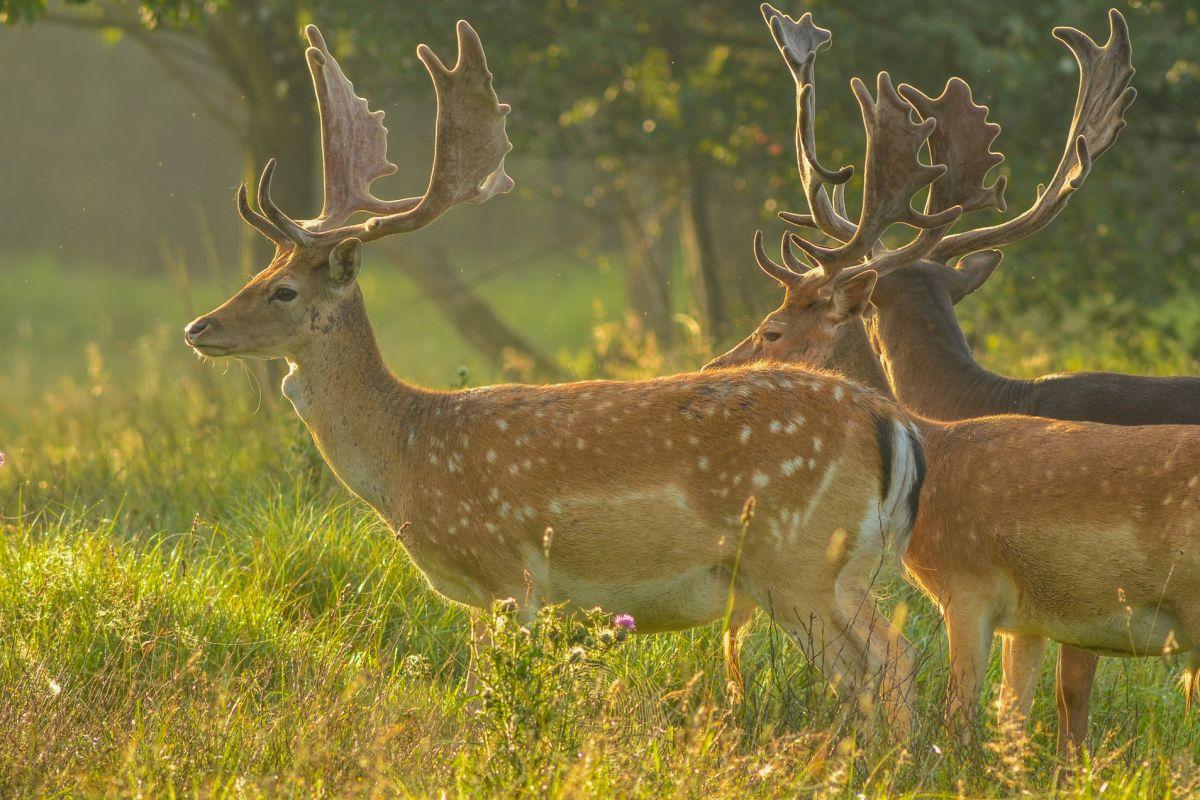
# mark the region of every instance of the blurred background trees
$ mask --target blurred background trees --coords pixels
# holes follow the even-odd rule
[[[157,111],[127,97],[117,124],[136,130],[156,126],[155,151],[169,153],[170,193],[202,200],[203,215],[181,203],[167,216],[148,208],[145,225],[95,224],[127,215],[135,194],[155,196],[132,177],[97,189],[127,202],[92,202],[90,238],[65,244],[64,259],[128,252],[134,265],[156,258],[163,238],[210,249],[222,263],[254,264],[263,254],[241,243],[228,197],[239,171],[248,180],[271,154],[281,158],[279,201],[298,216],[319,206],[319,167],[314,112],[300,32],[306,22],[318,22],[361,93],[388,113],[396,193],[417,194],[425,179],[432,132],[432,93],[413,51],[419,41],[450,58],[455,18],[469,18],[483,37],[501,99],[512,104],[510,169],[519,191],[387,251],[463,330],[489,314],[500,328],[463,332],[481,346],[501,339],[536,360],[542,359],[475,294],[474,288],[502,270],[528,270],[531,280],[570,280],[569,271],[605,270],[617,273],[636,328],[664,346],[686,335],[724,342],[733,337],[774,299],[773,287],[754,272],[748,255],[753,228],[779,229],[772,212],[804,205],[793,166],[793,87],[754,3],[722,0],[474,0],[470,3],[379,3],[362,0],[163,0],[143,3],[0,0],[0,12],[15,30],[0,31],[5,76],[22,76],[7,107],[26,111],[0,142],[23,189],[0,201],[18,207],[0,221],[0,238],[21,250],[62,249],[75,211],[39,174],[63,181],[61,153],[25,158],[21,137],[37,137],[43,108],[78,76],[78,54],[102,40],[113,54],[140,46],[155,94],[171,93],[191,113],[173,142],[172,120],[146,118]],[[973,326],[999,329],[1014,311],[1036,307],[1051,320],[1073,314],[1112,328],[1155,327],[1200,348],[1200,318],[1164,310],[1164,302],[1189,291],[1200,273],[1200,213],[1194,206],[1200,145],[1200,7],[1193,2],[1119,2],[1132,30],[1139,97],[1117,146],[1098,162],[1088,184],[1050,229],[1010,251],[1000,279],[981,296]],[[820,144],[826,164],[861,163],[862,132],[847,80],[884,70],[935,95],[949,75],[964,76],[1001,125],[1011,213],[1022,210],[1061,153],[1075,88],[1075,62],[1049,34],[1055,24],[1070,24],[1103,39],[1106,5],[1082,0],[1014,0],[1010,2],[821,0],[779,7],[795,16],[808,9],[835,37],[818,64]],[[24,49],[17,64],[11,50],[34,40],[63,50]],[[93,129],[84,107],[72,115],[81,131]],[[93,54],[87,68],[104,71],[106,61]],[[82,156],[71,173],[80,176],[91,166]]]

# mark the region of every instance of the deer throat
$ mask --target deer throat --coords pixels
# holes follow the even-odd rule
[[[308,406],[304,399],[300,381],[297,375],[298,366],[295,362],[289,361],[289,371],[282,381],[281,387],[283,395],[289,400],[298,416],[304,420],[308,412]]]

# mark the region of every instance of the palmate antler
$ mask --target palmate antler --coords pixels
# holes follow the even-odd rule
[[[853,171],[849,166],[835,172],[821,166],[815,154],[813,69],[816,52],[830,42],[829,32],[817,27],[807,13],[798,22],[764,3],[762,11],[797,85],[797,160],[811,214],[780,213],[785,221],[819,230],[842,244],[826,248],[794,235],[785,236],[781,247],[783,264],[772,262],[763,250],[761,233],[755,237],[755,255],[760,267],[793,290],[814,291],[836,280],[842,280],[867,269],[894,269],[925,256],[963,212],[961,203],[917,212],[911,205],[912,197],[947,172],[945,164],[923,164],[918,156],[938,124],[933,118],[913,122],[913,108],[896,91],[887,72],[879,73],[875,99],[862,81],[855,79],[850,84],[861,109],[866,136],[862,209],[857,223],[850,222],[845,211],[844,186]],[[894,223],[903,223],[920,231],[912,241],[897,250],[884,250],[878,242]],[[818,269],[808,269],[792,249],[799,248]],[[835,185],[832,201],[824,187],[825,182]]]
[[[294,220],[272,202],[270,190],[276,160],[269,160],[259,181],[257,200],[262,214],[250,208],[245,184],[238,189],[237,204],[243,218],[282,249],[327,249],[352,236],[366,242],[423,228],[453,206],[465,202],[479,203],[513,188],[513,181],[504,172],[504,158],[511,148],[504,126],[510,107],[497,101],[480,38],[466,21],[457,22],[458,60],[450,69],[425,45],[419,45],[416,52],[432,78],[437,99],[437,116],[433,165],[427,189],[421,197],[392,200],[377,199],[369,189],[374,180],[397,171],[386,155],[387,132],[381,111],[371,111],[366,100],[356,95],[353,86],[330,53],[319,30],[311,24],[305,31],[310,44],[306,53],[320,112],[324,185],[324,200],[321,215],[311,220]],[[347,226],[346,221],[359,211],[375,215],[361,223]]]
[[[898,89],[899,94],[915,108],[922,118],[937,121],[928,143],[932,161],[946,166],[946,172],[931,185],[925,212],[930,213],[960,205],[964,214],[992,207],[1006,210],[1004,195],[1007,179],[1002,175],[990,187],[985,184],[987,173],[1003,161],[1004,155],[991,151],[991,146],[1002,130],[998,124],[987,121],[988,108],[974,103],[970,87],[958,77],[949,79],[939,98],[931,99],[910,85],[902,84]]]
[[[1121,13],[1115,9],[1109,11],[1109,38],[1103,47],[1073,27],[1056,27],[1052,33],[1072,52],[1079,66],[1080,78],[1074,112],[1063,155],[1048,186],[1039,186],[1035,204],[1018,216],[997,225],[946,235],[929,257],[947,263],[963,255],[1008,244],[1041,230],[1065,208],[1071,196],[1089,175],[1093,160],[1110,148],[1125,125],[1124,113],[1136,97],[1136,90],[1129,85],[1134,73],[1128,27]],[[931,141],[936,159],[948,165],[954,180],[973,181],[976,172],[980,181],[990,167],[984,167],[989,156],[973,151],[968,132],[958,137],[951,131],[946,142]],[[939,99],[932,100],[911,87],[901,86],[900,93],[914,105],[923,117],[937,119],[939,129],[953,128],[952,120],[962,107],[962,90],[952,81]],[[1002,178],[994,188],[994,201],[987,189],[963,206],[969,210],[977,203],[980,208],[992,203],[1004,211]],[[972,105],[967,88],[965,102]],[[996,133],[985,140],[990,144]],[[940,181],[932,188],[938,192]]]
[[[815,26],[807,13],[799,22],[764,4],[763,12],[797,84],[797,151],[801,179],[810,208],[810,214],[780,213],[781,218],[796,225],[815,228],[843,244],[833,248],[819,247],[791,233],[782,242],[783,265],[766,257],[760,234],[755,237],[755,255],[760,267],[793,290],[812,291],[872,269],[881,275],[926,257],[946,262],[970,253],[1010,243],[1040,230],[1062,210],[1090,172],[1092,160],[1113,145],[1124,123],[1123,115],[1137,94],[1128,84],[1134,74],[1127,26],[1119,11],[1110,10],[1110,36],[1103,48],[1077,29],[1057,27],[1053,34],[1073,52],[1080,68],[1080,84],[1067,146],[1049,186],[1040,188],[1035,204],[1019,216],[998,225],[949,235],[950,227],[960,214],[992,207],[1006,211],[1004,177],[987,186],[986,176],[1004,157],[990,149],[1001,128],[987,120],[988,108],[974,103],[969,86],[959,78],[950,79],[939,98],[930,98],[911,86],[901,85],[898,95],[909,102],[897,108],[885,73],[881,75],[877,110],[886,106],[893,112],[888,126],[878,126],[892,138],[873,137],[861,83],[854,84],[868,130],[863,212],[858,225],[848,222],[843,190],[851,168],[835,172],[821,167],[815,155],[813,72],[815,53],[830,43],[830,32]],[[896,221],[922,229],[915,239],[897,250],[884,250],[878,243],[884,231]],[[912,195],[931,183],[923,215],[907,207]],[[905,127],[898,110],[913,108],[929,128]],[[932,166],[919,163],[916,151],[927,138]],[[808,269],[791,248],[801,248],[818,269]],[[888,198],[884,203],[871,202],[873,171],[876,189]],[[823,186],[834,184],[832,201]]]
[[[815,58],[817,52],[828,47],[832,38],[830,31],[816,26],[810,13],[805,13],[798,21],[782,13],[766,2],[760,8],[777,46],[792,74],[796,88],[796,143],[797,163],[806,197],[811,211],[811,215],[791,215],[796,223],[816,227],[830,237],[846,242],[853,234],[854,226],[846,217],[844,204],[831,201],[823,185],[828,184],[835,186],[835,201],[840,201],[845,183],[853,176],[853,167],[848,165],[834,171],[822,166],[816,156],[815,139]]]

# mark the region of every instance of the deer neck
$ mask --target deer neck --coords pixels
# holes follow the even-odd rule
[[[839,373],[861,385],[874,390],[890,398],[895,399],[895,395],[878,356],[872,346],[870,336],[860,316],[840,326],[829,365]]]
[[[845,377],[894,400],[896,396],[875,348],[872,344],[872,337],[868,326],[861,317],[843,324],[840,328],[830,366]],[[910,410],[909,417],[925,437],[939,432],[944,428],[943,423],[923,417],[920,413]]]
[[[396,379],[384,362],[365,311],[360,291],[355,287],[328,320],[315,319],[312,326],[324,332],[288,359],[290,371],[283,381],[283,391],[310,432],[322,456],[342,482],[389,520],[403,503],[404,482],[397,477],[407,473],[403,444],[412,441],[411,433],[426,418],[425,409],[433,403],[433,395]]]
[[[913,412],[937,419],[952,420],[1002,413],[1019,413],[1029,382],[1010,379],[991,372],[976,362],[956,317],[949,297],[925,282],[905,284],[903,291],[891,291],[877,298],[870,320],[871,333],[889,383],[900,401]]]

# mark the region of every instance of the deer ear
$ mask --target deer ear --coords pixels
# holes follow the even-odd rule
[[[983,285],[1002,261],[1003,255],[999,250],[985,250],[968,255],[959,260],[956,268],[965,280],[965,294],[971,294]]]
[[[840,324],[864,312],[869,302],[878,277],[877,273],[872,270],[867,270],[845,281],[834,288],[831,303],[831,319],[836,324]]]
[[[351,237],[337,244],[330,253],[328,262],[330,278],[335,284],[341,285],[348,284],[357,276],[361,262],[362,242],[357,238]]]

